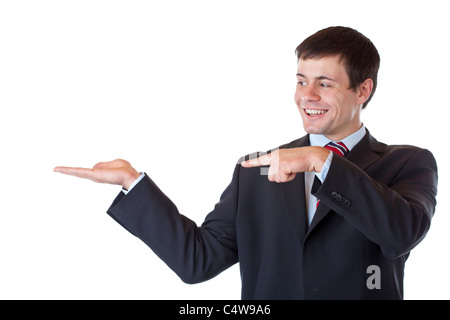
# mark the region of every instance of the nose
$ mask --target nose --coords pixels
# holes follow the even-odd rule
[[[303,86],[298,89],[299,91],[299,97],[301,102],[317,102],[321,100],[320,96],[317,91],[317,89],[314,85],[308,84],[310,85]]]
[[[305,103],[318,102],[321,100],[318,90],[319,89],[312,84],[307,84],[302,86],[298,85],[295,91],[295,101],[299,106],[301,103]]]

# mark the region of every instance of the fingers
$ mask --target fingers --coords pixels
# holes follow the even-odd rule
[[[93,179],[93,170],[91,169],[86,168],[70,167],[66,167],[58,166],[54,168],[54,172],[58,172],[60,173],[78,177],[82,178]]]
[[[290,181],[295,178],[296,174],[292,169],[289,161],[286,161],[285,156],[281,157],[281,150],[276,150],[268,154],[266,154],[257,158],[252,159],[242,162],[241,165],[246,168],[258,167],[265,166],[269,166],[268,170],[261,170],[261,175],[267,175],[268,180],[272,182],[282,183]]]
[[[81,169],[79,168],[67,167],[59,166],[58,166],[53,169],[55,173],[56,172],[57,172],[65,174],[70,174],[70,172],[73,172],[73,169]]]
[[[269,166],[271,163],[271,154],[267,154],[257,158],[251,159],[248,160],[241,163],[242,166],[246,168],[258,167],[263,166]]]
[[[74,167],[70,167],[58,166],[54,168],[54,172],[57,172],[69,175],[85,178],[92,178],[95,170],[109,168],[116,168],[125,166],[130,164],[126,161],[121,159],[117,159],[112,161],[106,162],[100,162],[94,165],[92,169],[86,168]]]

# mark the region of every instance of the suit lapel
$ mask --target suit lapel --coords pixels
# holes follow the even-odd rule
[[[348,154],[346,158],[351,162],[358,166],[361,170],[365,170],[374,162],[380,158],[380,155],[383,151],[383,145],[370,135],[369,131],[367,130],[366,134],[363,138]]]

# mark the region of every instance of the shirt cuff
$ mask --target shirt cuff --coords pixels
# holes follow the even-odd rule
[[[330,153],[325,162],[321,170],[321,172],[315,173],[315,174],[319,180],[323,183],[328,173],[333,157],[333,153],[331,150]]]
[[[140,176],[131,184],[128,190],[127,190],[124,188],[122,188],[122,192],[123,191],[125,195],[132,190],[133,187],[142,180],[145,175],[146,174],[142,172]]]

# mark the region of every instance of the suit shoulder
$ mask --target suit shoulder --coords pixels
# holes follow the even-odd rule
[[[399,159],[402,158],[408,161],[416,162],[417,164],[422,163],[422,164],[426,163],[429,166],[436,167],[436,161],[434,156],[430,150],[411,145],[384,145],[383,156],[387,158]]]
[[[428,150],[417,146],[409,145],[403,144],[405,145],[384,145],[384,153],[388,154],[393,153],[400,153],[413,155],[419,152],[420,153],[427,153],[431,154],[432,153]]]
[[[309,135],[307,135],[302,137],[285,144],[279,146],[279,149],[286,149],[295,148],[299,147],[306,146],[310,145],[309,139]]]

